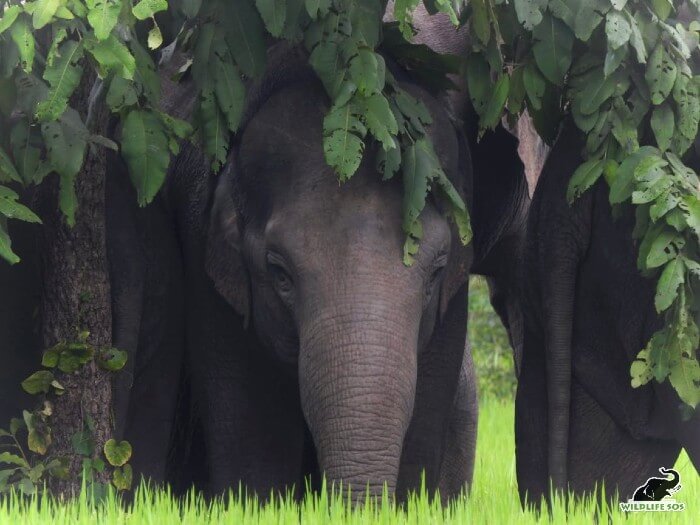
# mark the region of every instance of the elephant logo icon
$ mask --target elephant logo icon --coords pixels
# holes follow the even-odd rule
[[[658,471],[665,477],[651,477],[642,485],[635,490],[632,501],[639,502],[643,502],[660,501],[670,496],[680,490],[681,486],[679,473],[673,469],[661,467]]]

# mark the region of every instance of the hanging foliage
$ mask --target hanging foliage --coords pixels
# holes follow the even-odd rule
[[[150,203],[163,184],[169,163],[182,138],[198,139],[216,171],[225,163],[232,134],[237,132],[246,98],[244,80],[264,72],[267,44],[279,38],[302,44],[332,103],[323,123],[323,148],[326,160],[343,182],[355,174],[369,139],[379,144],[378,171],[386,179],[401,173],[404,189],[404,262],[410,265],[421,238],[419,215],[431,190],[445,200],[465,243],[471,238],[468,210],[441,168],[425,129],[431,118],[423,104],[404,91],[388,71],[379,46],[416,65],[416,78],[429,78],[441,88],[452,87],[445,74],[460,63],[409,43],[413,36],[412,15],[421,0],[397,0],[394,5],[395,24],[382,24],[386,1],[378,0],[237,0],[234,8],[225,0],[33,0],[0,0],[0,257],[16,263],[7,231],[7,219],[38,221],[6,184],[39,184],[50,171],[60,174],[60,207],[71,224],[77,201],[73,185],[89,144],[120,148],[142,206]],[[640,353],[631,370],[633,387],[667,377],[687,406],[696,407],[700,401],[700,367],[696,356],[699,343],[700,211],[698,175],[683,162],[697,135],[700,113],[700,79],[693,68],[698,59],[698,3],[657,0],[423,0],[428,13],[442,12],[454,23],[469,26],[471,46],[463,73],[482,131],[496,126],[504,115],[513,123],[526,109],[543,139],[551,144],[565,111],[586,135],[585,161],[572,176],[568,197],[571,202],[603,176],[609,186],[611,205],[636,205],[640,270],[657,279],[656,307],[666,324]],[[192,122],[178,120],[159,111],[160,82],[152,54],[165,42],[188,53],[197,96]],[[121,123],[118,144],[93,134],[69,102],[87,67],[95,70],[103,84],[97,103],[106,103]],[[679,20],[680,7],[689,17]]]

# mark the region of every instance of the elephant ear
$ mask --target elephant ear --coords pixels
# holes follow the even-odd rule
[[[439,306],[439,319],[442,321],[446,314],[451,300],[468,279],[473,257],[472,243],[466,246],[462,244],[456,226],[451,228],[452,232],[451,244],[454,248],[451,252],[440,289]],[[453,124],[457,138],[457,164],[447,171],[448,176],[471,212],[472,206],[472,186],[473,172],[471,155],[469,146],[462,130]]]
[[[251,293],[248,272],[244,262],[242,251],[242,237],[239,216],[233,199],[232,186],[230,180],[231,174],[226,170],[220,174],[211,209],[206,248],[205,267],[207,273],[213,281],[216,289],[237,312],[244,317],[244,324],[247,328],[250,310]]]

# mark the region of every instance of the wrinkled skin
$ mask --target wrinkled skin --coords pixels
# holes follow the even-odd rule
[[[203,365],[209,375],[215,369],[221,380],[205,405],[226,404],[226,420],[204,417],[211,488],[215,492],[241,481],[259,493],[296,484],[316,470],[360,493],[366,488],[379,495],[385,482],[390,491],[416,489],[424,467],[429,490],[440,488],[445,498],[455,494],[471,480],[476,426],[476,404],[471,357],[465,349],[466,309],[466,273],[470,251],[460,245],[455,230],[431,201],[422,215],[424,234],[415,263],[410,268],[402,265],[402,187],[399,181],[382,182],[374,170],[374,148],[368,149],[360,169],[350,181],[340,186],[324,159],[320,141],[322,121],[327,102],[317,80],[310,78],[283,87],[260,106],[247,124],[230,164],[221,177],[212,208],[206,268],[217,288],[242,317],[249,320],[259,363],[248,362],[246,368]],[[470,173],[461,171],[456,131],[437,103],[425,93],[409,86],[430,108],[435,122],[431,136],[448,175],[467,190]],[[275,428],[268,436],[240,423],[233,415],[239,410],[261,413],[282,412],[284,417],[264,424]],[[255,377],[256,386],[278,384],[276,392],[261,399],[251,392],[237,392],[239,380],[226,373]],[[239,444],[244,429],[252,451]],[[279,451],[280,461],[269,464],[269,455]],[[245,471],[237,467],[242,461],[249,465]],[[227,348],[229,355],[243,349]]]
[[[524,288],[521,300],[524,323],[522,355],[516,401],[516,448],[518,481],[521,497],[536,500],[547,494],[550,475],[556,487],[566,487],[582,494],[604,480],[608,495],[616,491],[625,499],[661,465],[672,465],[683,446],[697,469],[700,464],[700,418],[697,413],[690,421],[681,421],[678,397],[667,382],[660,384],[653,382],[637,389],[630,387],[629,369],[631,362],[662,323],[654,308],[654,281],[642,277],[636,267],[637,245],[632,239],[634,211],[625,207],[614,220],[608,200],[608,186],[601,180],[569,207],[564,196],[573,171],[582,161],[579,154],[584,142],[568,120],[544,166],[530,209],[524,243],[524,262],[520,279]]]

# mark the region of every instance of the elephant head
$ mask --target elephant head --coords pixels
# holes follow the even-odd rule
[[[302,65],[292,66],[285,62],[286,73],[277,70],[252,91],[243,129],[218,185],[212,207],[207,253],[207,270],[218,291],[247,321],[271,354],[297,372],[302,410],[314,442],[320,469],[329,480],[339,480],[354,490],[380,492],[385,482],[391,491],[396,488],[403,443],[413,412],[419,354],[436,331],[456,292],[465,281],[472,252],[460,244],[456,230],[437,201],[429,200],[421,216],[423,235],[413,266],[401,263],[405,234],[402,228],[402,186],[399,176],[383,182],[375,169],[376,145],[368,144],[356,175],[342,185],[325,161],[322,142],[323,119],[330,102],[312,72]],[[467,149],[440,104],[419,88],[408,84],[403,86],[427,105],[435,122],[429,132],[444,170],[466,200],[469,193],[470,165]]]

